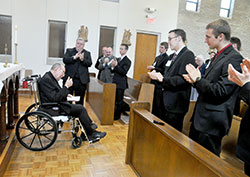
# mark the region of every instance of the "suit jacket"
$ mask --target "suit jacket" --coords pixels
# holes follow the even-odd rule
[[[231,45],[220,54],[216,60],[212,62],[206,70],[204,77],[199,81],[194,84],[199,94],[196,104],[192,120],[194,124],[194,128],[199,131],[205,133],[216,136],[223,136],[228,133],[231,123],[236,99],[239,88],[236,84],[228,80],[228,64],[231,63],[236,69],[240,71],[240,64],[243,58],[239,53],[234,50]]]
[[[118,63],[111,72],[115,73],[114,74],[113,79],[113,83],[117,84],[116,85],[116,88],[119,89],[124,89],[128,88],[127,75],[126,75],[131,65],[131,62],[127,56],[125,56],[120,62],[118,57]]]
[[[241,121],[240,129],[238,138],[238,142],[236,148],[236,153],[239,158],[249,165],[250,163],[250,108],[248,108],[242,120]],[[243,86],[241,90],[240,95],[244,101],[248,104],[249,107],[250,103],[250,81]]]
[[[185,80],[182,75],[187,73],[185,69],[186,65],[190,63],[194,65],[195,65],[195,58],[193,52],[186,48],[185,46],[179,53],[176,57],[174,62],[172,62],[170,66],[166,68],[164,75],[163,82],[163,98],[165,110],[168,112],[175,113],[185,113],[188,111],[190,95],[191,91],[191,85],[187,82]],[[172,59],[173,57],[173,53],[169,58]]]
[[[83,49],[82,53],[84,53],[84,60],[82,61],[79,59],[74,60],[73,57],[77,52],[76,48],[69,48],[71,49],[67,49],[66,53],[64,54],[63,61],[65,65],[66,71],[64,79],[64,81],[66,81],[69,75],[72,78],[76,78],[74,77],[78,76],[82,84],[86,84],[90,81],[88,67],[90,67],[92,64],[91,56],[90,52],[89,52],[84,49]]]
[[[104,57],[106,56],[102,57],[99,61],[98,69],[101,71],[100,78],[100,80],[104,82],[105,83],[112,83],[113,77],[113,73],[111,73],[111,66],[110,61],[114,59],[117,59],[113,56],[108,57]],[[107,58],[109,59],[109,62],[106,64],[104,64],[104,60]]]
[[[165,65],[166,63],[169,59],[168,55],[165,53],[162,55],[160,55],[156,57],[154,62],[153,65],[156,68],[154,69],[156,72],[160,72],[163,76],[164,75]],[[155,89],[160,88],[161,90],[162,86],[162,83],[156,80],[151,80],[151,83],[155,85]]]
[[[99,56],[95,64],[95,68],[98,69],[98,72],[97,79],[101,80],[100,79],[101,69],[100,71],[98,67],[100,62],[99,60],[104,56],[102,55],[100,56]]]
[[[42,103],[58,103],[62,110],[63,110],[67,113],[69,113],[71,108],[70,102],[69,104],[67,101],[67,95],[70,93],[68,89],[64,86],[61,88],[58,82],[54,77],[51,72],[46,72],[44,76],[39,80],[39,88],[40,98]]]

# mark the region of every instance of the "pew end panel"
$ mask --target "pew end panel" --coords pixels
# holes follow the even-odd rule
[[[126,163],[130,165],[139,176],[149,177],[150,176],[172,176],[193,177],[200,176],[204,177],[221,176],[245,176],[242,171],[235,168],[209,151],[190,139],[188,137],[166,124],[164,126],[152,123],[153,120],[162,121],[150,113],[145,103],[135,103],[131,107],[128,137],[127,142]]]
[[[190,120],[191,120],[193,113],[196,102],[196,101],[191,100],[190,102],[188,111],[185,116],[183,122],[183,127],[182,131],[187,137],[189,134],[189,132],[191,124]]]
[[[97,116],[100,121],[101,125],[113,125],[114,118],[115,100],[116,89],[116,85],[111,83],[104,83],[101,81],[93,77],[90,77],[90,81],[88,85],[87,94],[86,99]]]

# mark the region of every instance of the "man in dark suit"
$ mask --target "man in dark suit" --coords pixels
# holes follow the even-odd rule
[[[250,107],[249,106],[241,121],[241,122],[237,145],[236,148],[236,153],[239,158],[243,161],[244,161],[244,170],[246,175],[250,176]],[[248,104],[248,107],[250,104],[250,61],[249,59],[245,59],[244,58],[242,66],[241,64],[242,73],[240,73],[234,69],[234,68],[230,63],[228,69],[229,77],[228,77],[230,81],[232,81],[238,85],[242,87],[240,94],[241,98]]]
[[[99,56],[96,62],[95,67],[98,71],[99,70],[98,72],[97,79],[100,80],[100,77],[101,71],[98,67],[100,63],[100,59],[106,56],[107,54],[107,48],[105,45],[102,49],[102,55]]]
[[[75,103],[79,104],[83,104],[84,100],[84,97],[87,83],[90,81],[88,67],[92,66],[91,53],[84,49],[85,44],[84,39],[80,38],[79,37],[76,41],[76,47],[68,49],[64,55],[63,60],[64,63],[66,68],[66,71],[64,79],[64,84],[69,75],[73,80],[73,85],[70,89],[70,93],[73,94],[74,91],[76,96],[80,96],[80,101]]]
[[[120,119],[121,113],[123,109],[123,98],[125,89],[128,88],[127,77],[127,73],[131,65],[131,61],[129,59],[126,55],[126,54],[128,50],[128,45],[126,44],[121,44],[120,47],[120,51],[121,57],[116,60],[112,60],[111,65],[111,72],[115,73],[114,74],[113,79],[113,83],[117,84],[116,85],[116,93],[115,106],[115,110],[114,119],[116,120]]]
[[[235,50],[233,48],[230,42],[230,38],[231,30],[229,25],[226,20],[219,19],[207,25],[206,30],[206,42],[210,48],[216,48],[217,52],[216,57],[212,58],[211,63],[207,69],[203,78],[202,78],[199,70],[190,64],[189,63],[186,67],[188,74],[184,76],[187,81],[193,84],[193,85],[197,90],[199,94],[194,111],[189,136],[194,140],[215,154],[219,156],[221,151],[221,143],[222,139],[228,132],[230,128],[236,99],[239,88],[236,84],[228,80],[228,64],[230,63],[238,70],[240,70],[240,64],[243,57]]]
[[[86,110],[82,105],[78,104],[71,104],[67,101],[67,97],[73,96],[68,93],[70,93],[69,88],[73,85],[73,81],[69,76],[62,87],[61,88],[58,82],[64,75],[65,73],[65,67],[62,65],[57,63],[52,66],[50,71],[46,73],[45,74],[40,80],[39,83],[39,87],[41,102],[44,103],[51,103],[55,102],[59,104],[61,110],[72,116],[78,117],[88,136],[89,140],[94,140],[98,138],[102,138],[106,136],[106,132],[101,132],[97,131],[91,126],[92,124],[91,120]],[[82,133],[81,137],[84,139],[84,135]]]
[[[153,71],[149,74],[152,79],[156,79],[161,82],[162,82],[163,86],[163,99],[164,103],[165,113],[163,120],[167,123],[175,128],[180,131],[182,131],[184,117],[189,107],[189,102],[191,90],[191,85],[187,82],[185,80],[181,75],[186,73],[185,68],[186,64],[190,63],[195,64],[195,58],[193,52],[188,49],[185,45],[186,38],[186,34],[184,30],[180,29],[174,29],[169,32],[168,39],[169,44],[171,49],[175,51],[175,53],[169,56],[170,60],[165,65],[165,71],[164,76],[160,73]]]
[[[153,104],[152,113],[156,116],[160,118],[162,118],[164,111],[163,105],[162,86],[162,82],[160,82],[156,80],[151,79],[151,83],[155,85],[154,94]],[[156,72],[160,72],[163,76],[166,62],[170,59],[166,53],[168,49],[168,43],[166,42],[161,42],[160,45],[159,49],[160,55],[156,57],[154,63],[146,68],[151,71],[155,70]]]

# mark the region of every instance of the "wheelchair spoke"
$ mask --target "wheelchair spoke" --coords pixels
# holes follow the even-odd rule
[[[35,129],[34,125],[33,127],[33,122],[35,121],[29,121],[27,118],[26,120],[29,126],[30,124],[31,128]]]
[[[35,139],[36,135],[37,134],[35,134],[30,145],[30,149]]]
[[[18,127],[21,129],[30,130],[29,128],[22,127]]]
[[[40,136],[39,134],[38,137],[41,147],[43,148],[43,147]]]
[[[33,134],[35,133],[33,132],[29,134],[22,137],[20,138],[22,139],[27,138],[27,137],[32,135]]]
[[[44,137],[51,141],[53,140],[51,139],[48,137],[47,136],[47,135],[44,135]]]
[[[43,126],[44,128],[45,124],[50,120],[46,120],[41,126],[36,129],[40,130]]]

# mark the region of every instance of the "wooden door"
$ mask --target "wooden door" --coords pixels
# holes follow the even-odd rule
[[[137,33],[136,44],[136,49],[135,54],[134,73],[133,78],[137,80],[140,80],[141,75],[146,74],[147,74],[148,71],[147,68],[148,65],[152,65],[154,61],[156,55],[157,41],[158,36],[157,35],[141,33]]]

